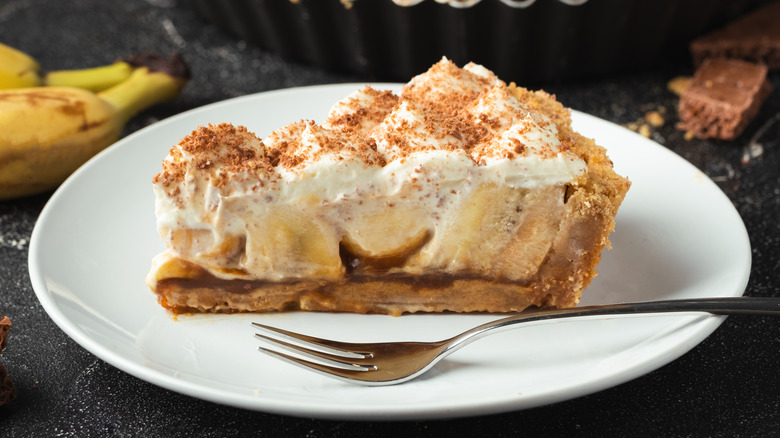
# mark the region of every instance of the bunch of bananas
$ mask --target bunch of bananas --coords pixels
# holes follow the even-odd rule
[[[118,139],[124,126],[132,116],[151,106],[177,97],[189,78],[189,68],[177,54],[166,60],[157,55],[145,55],[91,69],[49,72],[43,76],[38,63],[28,55],[0,43],[0,200],[20,197],[44,192],[55,188],[84,162]]]

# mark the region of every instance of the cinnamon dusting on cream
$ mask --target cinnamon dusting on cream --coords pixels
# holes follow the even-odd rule
[[[301,120],[273,132],[262,140],[242,126],[235,126],[225,123],[198,128],[172,148],[161,173],[154,177],[154,183],[163,185],[170,196],[180,195],[176,186],[183,182],[188,171],[206,172],[217,187],[222,187],[227,176],[241,174],[245,178],[254,178],[260,183],[272,179],[280,171],[302,173],[306,167],[327,157],[335,161],[356,161],[367,167],[383,167],[394,161],[403,162],[416,154],[432,151],[447,151],[463,156],[478,166],[485,166],[491,160],[514,160],[532,152],[541,159],[550,158],[568,150],[568,142],[558,138],[558,123],[515,97],[514,84],[508,86],[491,72],[472,63],[461,69],[445,58],[427,72],[412,79],[398,94],[366,86],[334,105],[325,121],[320,125],[310,120]]]

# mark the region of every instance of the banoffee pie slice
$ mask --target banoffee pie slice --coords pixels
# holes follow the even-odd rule
[[[261,139],[243,127],[224,124],[199,127],[173,147],[163,162],[163,171],[153,178],[158,230],[168,249],[155,258],[147,282],[163,307],[175,313],[198,312],[333,311],[398,315],[416,312],[517,312],[529,307],[574,307],[593,276],[614,225],[614,218],[630,183],[615,173],[603,148],[571,130],[570,113],[550,95],[506,84],[484,67],[470,63],[461,69],[445,58],[405,85],[398,94],[365,86],[335,104],[321,124],[306,119],[278,129]]]

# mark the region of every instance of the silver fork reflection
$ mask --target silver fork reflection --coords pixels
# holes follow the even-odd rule
[[[260,331],[254,335],[275,347],[259,347],[260,351],[295,365],[335,378],[359,384],[375,386],[399,384],[420,376],[449,354],[470,343],[487,335],[522,326],[529,323],[556,319],[635,314],[651,314],[675,312],[702,312],[717,315],[767,315],[780,316],[780,298],[729,297],[723,298],[687,299],[591,306],[566,309],[529,311],[480,325],[448,339],[432,342],[402,342],[352,343],[318,338],[256,323],[252,324]],[[293,355],[278,350],[286,350]]]

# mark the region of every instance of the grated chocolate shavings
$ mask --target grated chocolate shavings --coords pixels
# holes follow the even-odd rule
[[[177,197],[188,171],[206,175],[212,185],[222,190],[237,180],[253,179],[253,183],[242,187],[263,187],[266,183],[280,177],[276,169],[298,172],[307,165],[327,157],[335,161],[357,161],[368,167],[381,167],[393,160],[403,161],[414,153],[431,150],[462,151],[477,165],[485,165],[488,158],[514,159],[527,153],[529,148],[544,158],[571,149],[568,111],[554,101],[555,108],[546,108],[554,97],[541,91],[532,92],[498,80],[495,76],[478,74],[444,59],[427,72],[412,79],[399,94],[366,86],[336,104],[321,126],[312,120],[299,120],[275,131],[262,140],[242,126],[224,123],[200,127],[193,131],[172,148],[163,164],[163,169],[152,181],[163,188],[170,197]],[[557,151],[547,144],[527,145],[515,137],[499,146],[499,138],[508,127],[514,126],[521,135],[530,127],[518,124],[524,117],[543,128],[558,127],[560,144]],[[538,116],[535,112],[545,113],[548,117]]]

